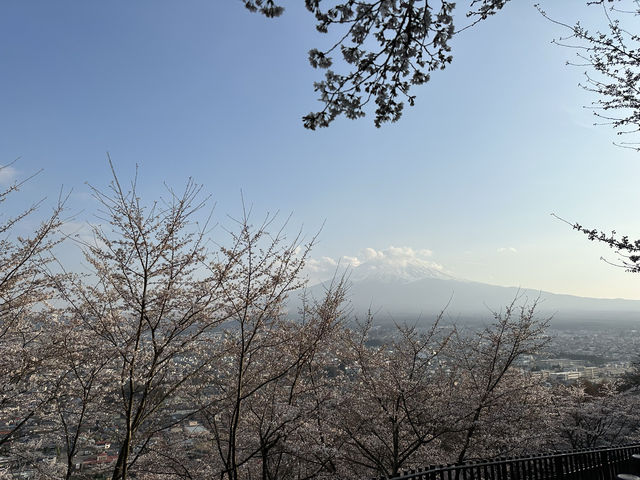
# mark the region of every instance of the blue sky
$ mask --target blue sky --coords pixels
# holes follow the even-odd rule
[[[158,197],[164,182],[179,188],[192,175],[214,197],[219,220],[240,210],[241,192],[257,212],[276,211],[292,215],[291,228],[302,226],[310,236],[326,222],[311,257],[336,259],[342,256],[366,258],[369,252],[401,248],[409,257],[417,252],[456,277],[588,296],[640,298],[640,279],[599,261],[600,255],[615,261],[615,253],[589,242],[550,215],[552,211],[571,221],[640,236],[636,218],[640,201],[636,187],[640,166],[640,155],[611,145],[617,137],[609,127],[593,127],[592,113],[582,107],[594,99],[577,87],[583,70],[564,66],[574,53],[549,43],[564,32],[538,14],[531,1],[512,2],[498,15],[460,36],[454,45],[454,62],[446,71],[434,73],[431,83],[416,89],[417,102],[398,123],[375,129],[371,116],[358,121],[338,120],[328,129],[312,132],[302,129],[301,116],[318,107],[312,85],[321,75],[305,61],[309,48],[327,46],[330,39],[315,32],[302,1],[288,1],[286,15],[273,21],[248,12],[237,0],[39,1],[10,0],[0,3],[0,132],[0,164],[13,161],[18,178],[43,168],[44,172],[24,187],[22,202],[46,195],[53,200],[62,185],[74,189],[69,203],[77,224],[94,219],[86,182],[101,188],[109,183],[108,151],[121,177],[130,178],[138,163],[144,196]],[[545,2],[541,5],[554,17],[571,22],[579,17],[598,22],[597,10],[580,7],[581,2]]]

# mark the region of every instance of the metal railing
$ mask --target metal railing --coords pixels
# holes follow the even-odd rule
[[[612,480],[620,473],[639,473],[631,455],[640,454],[640,443],[615,447],[577,450],[522,457],[499,458],[492,460],[471,461],[459,464],[431,466],[421,470],[412,470],[404,472],[401,476],[393,477],[394,480],[552,480],[556,479],[577,480]]]

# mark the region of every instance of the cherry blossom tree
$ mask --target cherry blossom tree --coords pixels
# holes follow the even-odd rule
[[[259,250],[259,238],[246,234],[241,242],[245,268],[240,275],[237,289],[229,288],[226,293],[235,310],[219,347],[222,353],[218,362],[218,395],[205,397],[206,404],[201,412],[212,435],[213,450],[210,460],[221,469],[221,477],[233,480],[255,475],[265,478],[298,478],[301,470],[308,471],[302,478],[314,471],[314,467],[306,464],[297,452],[299,448],[292,444],[292,438],[301,438],[299,432],[317,410],[317,383],[322,381],[318,374],[330,342],[342,319],[341,306],[344,299],[344,281],[339,281],[330,288],[322,301],[311,305],[305,304],[299,320],[290,320],[282,309],[282,302],[286,293],[300,284],[298,279],[300,263],[292,257],[297,241],[285,250],[284,256],[274,253],[272,249]],[[269,281],[270,289],[257,293],[249,287],[263,288],[261,278],[265,276],[272,278],[275,272],[277,280]]]
[[[62,215],[65,199],[61,196],[52,210],[41,223],[32,229],[28,225],[33,222],[44,206],[44,200],[38,201],[13,216],[6,215],[6,208],[0,216],[0,422],[3,426],[0,435],[0,448],[12,453],[14,444],[26,441],[27,431],[34,420],[55,395],[58,381],[53,366],[58,352],[47,333],[55,321],[55,309],[50,302],[54,294],[55,278],[49,272],[49,268],[54,259],[53,250],[62,238],[58,233],[63,220]],[[4,207],[15,198],[22,186],[33,177],[14,182],[0,192],[0,204]],[[0,166],[0,173],[11,166]],[[27,234],[20,233],[26,229],[32,232]]]
[[[328,48],[322,50],[314,48],[309,51],[309,61],[312,67],[326,70],[324,78],[313,85],[324,106],[322,110],[304,115],[303,120],[304,127],[314,130],[319,127],[326,127],[341,114],[351,119],[363,117],[368,104],[375,104],[375,124],[378,128],[385,122],[396,122],[402,115],[405,100],[409,105],[414,105],[416,96],[411,93],[411,86],[427,83],[432,72],[445,69],[452,61],[451,41],[460,32],[486,19],[504,7],[508,0],[470,0],[457,18],[465,18],[464,26],[456,28],[454,22],[455,2],[444,0],[433,2],[418,0],[405,1],[389,0],[305,0],[305,7],[316,18],[316,29],[322,33],[332,32],[336,39]],[[275,17],[284,13],[284,6],[274,0],[242,0],[249,10],[259,12],[268,17]]]
[[[565,29],[567,35],[553,42],[576,52],[576,58],[567,63],[585,69],[585,81],[581,86],[596,97],[591,106],[599,124],[612,126],[622,136],[637,134],[640,130],[640,96],[639,92],[640,74],[640,38],[636,30],[640,7],[636,0],[597,0],[587,2],[588,7],[601,9],[602,25],[590,27],[579,21],[573,24],[566,23],[556,20],[539,6],[539,10],[544,17]],[[621,142],[619,146],[640,150],[636,142]]]
[[[602,383],[594,394],[590,394],[585,391],[584,385],[576,385],[564,387],[558,387],[552,398],[557,420],[553,426],[557,440],[556,448],[567,448],[574,449],[599,447],[618,444],[637,442],[640,437],[640,415],[637,410],[637,396],[627,393],[619,393],[615,385],[610,383]]]
[[[76,315],[71,315],[69,321],[58,325],[58,329],[52,333],[57,346],[57,367],[60,378],[58,388],[51,407],[44,418],[52,424],[47,440],[59,446],[61,462],[65,469],[55,478],[90,478],[95,471],[85,477],[78,467],[82,451],[95,446],[96,439],[108,438],[109,431],[116,428],[117,411],[112,407],[115,399],[113,394],[114,372],[115,363],[101,338],[94,335]]]
[[[548,320],[536,318],[536,303],[518,305],[516,299],[502,311],[494,312],[494,322],[483,330],[471,335],[461,335],[456,331],[450,351],[450,364],[455,373],[458,404],[457,409],[463,413],[456,422],[460,433],[452,440],[450,448],[455,454],[455,461],[461,462],[471,457],[488,457],[513,453],[524,444],[532,448],[531,439],[538,436],[540,429],[535,429],[536,420],[545,416],[539,407],[544,406],[545,392],[540,389],[539,382],[529,375],[519,371],[517,363],[523,356],[539,353],[549,340],[545,333]],[[515,435],[506,435],[509,431]]]
[[[637,31],[637,22],[640,15],[640,6],[636,0],[594,0],[587,2],[588,8],[596,8],[601,10],[602,25],[590,26],[582,22],[568,23],[555,19],[552,12],[548,13],[538,5],[538,9],[544,17],[563,28],[567,34],[553,42],[576,52],[576,57],[567,63],[584,69],[585,79],[581,86],[596,97],[591,105],[598,124],[612,126],[621,137],[633,138],[640,130],[640,37]],[[615,231],[608,232],[601,229],[584,227],[581,223],[567,221],[557,217],[577,230],[585,234],[589,240],[601,242],[615,250],[620,256],[620,261],[614,264],[634,273],[640,272],[640,239],[632,239],[625,235],[620,235]],[[638,141],[617,142],[619,146],[639,151]]]
[[[181,194],[168,189],[168,198],[146,206],[139,197],[135,179],[128,190],[124,189],[115,175],[107,193],[94,189],[94,195],[103,207],[102,220],[106,224],[94,226],[95,242],[83,244],[87,263],[92,267],[92,277],[84,278],[75,275],[61,291],[68,304],[67,323],[80,323],[85,331],[100,341],[102,357],[84,371],[96,373],[108,367],[111,377],[102,393],[103,405],[119,420],[111,440],[120,447],[112,474],[113,480],[128,478],[130,469],[146,451],[157,433],[170,426],[168,409],[194,376],[208,365],[210,358],[199,355],[201,346],[209,340],[208,335],[229,316],[228,305],[221,300],[231,265],[211,268],[205,276],[202,266],[207,259],[205,241],[206,224],[198,229],[192,217],[204,206],[204,201],[199,199],[200,187],[190,181]],[[89,378],[78,379],[81,387],[79,402],[88,394]],[[103,359],[108,359],[109,365],[103,365]]]
[[[414,106],[416,97],[412,92],[412,86],[428,83],[433,72],[445,69],[453,60],[451,42],[461,33],[500,11],[510,0],[469,0],[464,6],[445,0],[430,2],[419,0],[404,1],[390,0],[305,0],[306,9],[315,17],[317,31],[335,36],[327,48],[309,50],[309,62],[312,67],[325,70],[324,78],[313,85],[324,107],[303,117],[304,127],[311,129],[328,126],[340,115],[353,119],[364,117],[368,104],[375,104],[375,126],[401,118],[405,103]],[[635,0],[596,0],[584,2],[590,8],[601,8],[603,24],[590,29],[578,20],[574,24],[557,21],[536,4],[543,16],[564,28],[569,34],[555,42],[575,50],[579,56],[571,64],[587,68],[583,88],[595,94],[594,111],[601,121],[618,129],[618,134],[635,133],[640,126],[638,94],[639,64],[639,41],[634,25],[640,10]],[[284,4],[275,0],[242,0],[246,7],[267,17],[277,17],[284,13]],[[633,142],[624,146],[639,149]]]
[[[343,349],[344,383],[341,387],[341,399],[337,405],[332,424],[343,440],[338,457],[343,475],[396,477],[402,470],[428,464],[437,456],[439,438],[449,429],[449,414],[446,410],[448,376],[439,363],[439,355],[449,340],[450,332],[440,330],[438,320],[424,332],[416,326],[399,326],[396,338],[377,347],[368,346],[372,321],[370,317],[359,329],[348,333],[346,345]]]
[[[64,436],[69,473],[85,425],[95,424],[97,412],[109,412],[111,442],[119,447],[109,474],[115,480],[137,475],[186,475],[203,464],[203,454],[184,455],[183,446],[196,442],[193,430],[212,432],[216,461],[206,467],[233,480],[240,477],[242,469],[261,459],[266,469],[292,423],[299,424],[302,413],[295,414],[298,395],[307,387],[302,378],[340,319],[339,307],[344,297],[344,285],[339,281],[320,304],[303,312],[302,320],[290,321],[283,306],[287,295],[303,285],[300,273],[313,239],[305,243],[299,235],[287,241],[284,225],[271,234],[276,218],[268,217],[254,228],[248,212],[227,231],[228,239],[220,239],[212,252],[206,224],[198,226],[194,220],[207,201],[200,199],[200,187],[190,181],[181,194],[168,189],[168,198],[146,206],[138,196],[136,181],[126,190],[115,175],[107,193],[95,188],[94,197],[102,204],[101,225],[94,226],[94,242],[83,244],[86,261],[93,268],[90,276],[69,275],[68,281],[60,285],[61,296],[68,302],[63,324],[79,343],[66,351],[65,393],[59,396],[58,416]],[[208,427],[190,428],[189,423],[205,422]]]

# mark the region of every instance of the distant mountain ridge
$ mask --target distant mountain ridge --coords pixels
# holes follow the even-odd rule
[[[401,265],[364,262],[348,272],[350,286],[348,297],[354,314],[361,316],[370,310],[381,320],[434,315],[446,309],[446,316],[471,318],[488,317],[492,311],[499,311],[518,297],[518,303],[538,301],[537,311],[544,316],[552,316],[558,321],[569,321],[579,319],[592,322],[613,320],[640,321],[640,300],[610,299],[589,298],[516,287],[506,287],[459,279],[421,262],[405,262]],[[308,288],[309,293],[319,299],[322,295],[326,285],[321,283]]]

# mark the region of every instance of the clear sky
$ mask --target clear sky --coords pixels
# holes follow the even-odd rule
[[[312,255],[319,266],[343,256],[369,258],[372,251],[394,251],[426,258],[458,278],[588,296],[640,298],[640,278],[599,261],[601,255],[614,262],[616,254],[590,242],[550,215],[552,211],[571,221],[640,237],[637,179],[640,173],[640,154],[613,146],[616,134],[607,127],[593,127],[592,113],[582,107],[594,99],[577,87],[583,70],[564,66],[574,53],[549,43],[564,32],[540,16],[529,0],[511,1],[500,14],[460,36],[454,45],[454,61],[449,69],[434,74],[430,83],[415,90],[417,105],[407,110],[400,122],[375,129],[371,116],[358,121],[338,120],[328,129],[312,132],[302,129],[301,116],[318,107],[312,84],[321,75],[305,61],[309,48],[327,46],[331,39],[316,33],[301,0],[290,0],[284,16],[273,21],[247,11],[238,0],[141,0],[131,1],[5,0],[0,5],[0,165],[21,157],[13,166],[18,177],[44,169],[24,190],[23,201],[46,195],[53,200],[62,185],[73,190],[70,205],[80,225],[94,210],[85,181],[102,188],[110,178],[105,152],[109,152],[120,175],[128,179],[138,163],[145,196],[158,196],[164,182],[179,187],[192,175],[213,196],[219,217],[239,210],[241,195],[259,212],[280,211],[310,235],[326,222]],[[572,23],[578,17],[599,21],[596,9],[585,9],[582,2],[548,1],[541,3],[552,16]],[[0,182],[9,181],[7,170]]]

